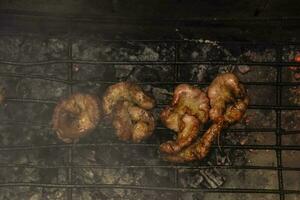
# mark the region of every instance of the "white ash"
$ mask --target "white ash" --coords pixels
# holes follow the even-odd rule
[[[1,56],[9,60],[27,61],[38,60],[48,60],[49,58],[56,59],[64,57],[66,54],[66,42],[62,40],[55,38],[49,38],[42,40],[38,38],[22,36],[11,36],[7,37],[0,37],[0,45],[1,47],[0,52]]]
[[[50,191],[45,192],[45,198],[51,200],[53,199],[58,200],[65,200],[65,190],[53,189],[46,189]]]
[[[109,46],[108,46],[104,48],[104,53],[108,54],[108,53],[112,52],[112,48]]]
[[[193,74],[192,78],[194,79],[195,77],[198,82],[203,81],[206,75],[208,68],[208,66],[206,65],[199,65],[195,67],[193,67],[191,73]]]
[[[135,55],[130,55],[129,57],[129,61],[138,61],[139,60],[137,56]]]
[[[272,62],[276,61],[276,53],[275,49],[265,49],[265,50],[261,52],[257,52],[252,50],[249,50],[239,56],[239,59],[246,59],[255,62]]]
[[[127,53],[128,49],[124,48],[121,47],[119,50],[119,56],[126,58],[129,57],[128,52]]]
[[[47,52],[50,51],[52,56],[54,57],[52,58],[60,58],[61,56],[61,52],[65,50],[66,47],[65,44],[62,43],[62,41],[56,38],[51,38],[53,39],[50,39],[46,42],[42,43],[42,46],[45,48],[47,48]]]
[[[155,61],[159,60],[159,54],[153,50],[153,49],[146,46],[143,51],[140,55],[136,56],[136,60],[148,60]],[[132,59],[131,61],[133,61]]]
[[[134,70],[134,66],[132,65],[117,65],[113,66],[115,67],[116,74],[115,74],[118,79],[120,80],[126,78],[128,78],[133,70]]]
[[[205,40],[199,39],[205,43],[209,45],[204,45],[201,49],[197,51],[193,51],[189,57],[193,60],[211,60],[212,55],[211,54],[217,53],[217,56],[221,56],[223,57],[219,59],[226,60],[237,60],[228,50],[221,46],[220,46],[216,43],[205,42]],[[192,79],[196,79],[198,81],[203,81],[207,74],[214,70],[215,69],[211,69],[208,65],[204,65],[200,64],[201,65],[195,65],[192,69],[190,73],[192,74]],[[216,66],[213,68],[217,68],[217,72],[220,73],[232,72],[234,70],[235,66],[235,65],[225,65],[221,66]]]
[[[179,36],[182,40],[187,41],[198,43],[203,43],[215,45],[218,45],[218,42],[217,41],[213,41],[205,39],[200,38],[198,39],[191,39],[187,38],[182,34],[178,28],[176,28],[175,31]]]
[[[121,65],[115,65],[115,70],[116,78],[121,81],[126,81],[141,82],[145,81],[149,82],[154,81],[160,81],[164,80],[169,74],[170,73],[172,73],[172,68],[168,66],[156,66],[154,67],[150,65],[141,66],[125,65],[119,66]],[[167,77],[168,79],[172,80],[172,77]]]
[[[170,174],[165,170],[161,168],[158,168],[154,167],[153,170],[154,174],[162,177],[168,177]]]
[[[77,58],[77,55],[80,55],[80,59],[85,60],[91,60],[91,58],[96,58],[98,56],[98,52],[104,51],[102,50],[104,49],[100,46],[96,47],[95,46],[87,48],[82,49],[84,48],[81,46],[85,45],[85,41],[84,40],[80,40],[78,41],[72,45],[72,51],[73,57]]]
[[[90,191],[83,191],[79,192],[81,193],[79,197],[79,198],[76,199],[80,200],[93,200],[93,199],[92,195]]]
[[[221,73],[233,72],[235,68],[235,66],[233,65],[227,65],[225,66],[221,66],[218,68],[218,72]]]
[[[122,52],[122,54],[124,57],[128,57],[128,60],[131,61],[146,61],[144,60],[153,61],[157,61],[159,59],[159,55],[156,51],[151,48],[147,46],[144,46],[146,47],[142,50],[139,50],[136,55],[128,55],[127,52]]]
[[[199,52],[195,51],[193,51],[191,55],[192,60],[193,59],[195,59],[199,56]]]
[[[29,199],[30,200],[38,200],[42,199],[42,195],[40,194],[36,194],[32,195]]]

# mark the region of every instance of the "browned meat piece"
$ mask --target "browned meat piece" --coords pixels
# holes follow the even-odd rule
[[[103,99],[103,109],[105,113],[112,121],[112,123],[116,130],[116,133],[121,140],[131,140],[134,142],[139,142],[149,137],[153,133],[155,126],[155,122],[153,117],[149,110],[153,108],[156,102],[142,90],[139,86],[132,83],[125,82],[121,82],[116,84],[109,87],[106,92]]]
[[[149,97],[138,85],[132,83],[126,82],[120,82],[109,87],[104,95],[103,100],[103,109],[106,115],[110,115],[116,103],[120,101],[128,101],[133,103],[142,108],[147,110],[151,109],[155,106],[155,102],[153,98]]]
[[[134,123],[134,125],[132,131],[132,140],[135,142],[139,142],[145,138],[147,138],[152,135],[153,132],[155,127],[155,121],[153,116],[149,111],[139,108],[141,107],[135,106],[130,106],[128,110],[129,113],[131,118]]]
[[[235,105],[231,106],[226,110],[226,114],[224,116],[225,120],[220,120],[213,123],[211,127],[207,130],[201,138],[200,138],[193,144],[182,151],[175,155],[169,155],[165,157],[165,160],[173,162],[177,162],[179,163],[191,161],[196,160],[201,160],[206,157],[206,156],[209,152],[210,149],[213,142],[223,129],[228,127],[231,124],[236,122],[240,120],[244,114],[247,108],[248,103],[248,99],[245,103],[245,101],[238,101]]]
[[[188,147],[182,151],[176,154],[166,156],[165,160],[173,162],[186,162],[204,158],[208,153],[213,142],[217,136],[221,133],[222,129],[227,128],[231,124],[238,122],[243,116],[247,108],[249,103],[249,99],[246,94],[245,90],[242,84],[238,81],[237,77],[233,74],[226,73],[218,76],[212,83],[208,88],[208,92],[210,99],[211,110],[210,111],[210,117],[213,121],[212,126],[206,131],[202,137],[197,140],[194,144]]]
[[[162,111],[161,115],[161,119],[165,126],[169,128],[178,133],[176,141],[168,141],[165,143],[161,144],[160,149],[161,152],[170,154],[178,152],[187,146],[191,144],[198,134],[199,130],[202,126],[208,119],[209,105],[209,101],[205,93],[199,89],[195,87],[185,84],[181,84],[176,87],[171,107],[167,107]]]
[[[187,113],[196,117],[200,122],[200,123],[204,123],[208,120],[209,100],[204,92],[197,88],[193,86],[186,84],[181,84],[176,87],[176,88],[174,92],[174,96],[172,104],[176,109],[176,112],[181,113]]]
[[[223,118],[228,104],[233,104],[239,99],[247,99],[246,94],[244,87],[239,81],[237,77],[234,74],[230,73],[225,73],[216,77],[211,84],[208,89],[208,96],[210,100],[210,103],[211,107],[209,115],[210,115],[210,119],[214,121],[221,120],[217,118]]]
[[[113,126],[115,127],[118,137],[122,140],[130,140],[130,139],[134,142],[139,142],[144,139],[150,137],[155,127],[155,123],[154,118],[150,112],[139,107],[127,101],[121,101],[116,104],[115,110],[116,108],[116,111],[113,117]]]
[[[112,123],[116,131],[117,136],[122,140],[127,141],[125,140],[130,140],[132,137],[132,129],[133,123],[131,119],[128,111],[128,107],[133,105],[127,101],[119,101],[115,106],[115,112],[113,117],[113,121]]]
[[[176,132],[178,132],[180,131],[181,117],[182,117],[178,112],[177,113],[173,107],[168,106],[163,110],[162,111],[160,115],[161,120],[167,128],[168,128]]]
[[[197,136],[200,128],[200,124],[198,120],[193,116],[185,114],[182,118],[180,124],[180,131],[178,134],[176,141],[168,141],[160,145],[160,151],[166,153],[173,153],[178,152],[183,148],[191,144],[193,141]]]
[[[185,149],[178,153],[173,155],[168,155],[163,158],[166,160],[172,162],[182,163],[184,162],[193,161],[198,159],[200,160],[204,158],[207,155],[214,140],[218,135],[224,126],[220,121],[219,123],[215,124],[214,124],[206,131],[204,135],[200,138],[193,144],[189,146]]]
[[[59,138],[63,141],[67,143],[75,142],[81,137],[92,131],[97,125],[101,117],[100,104],[98,97],[88,94],[77,93],[72,95],[65,99],[64,99],[58,103],[54,111],[53,118],[53,128],[56,132]]]

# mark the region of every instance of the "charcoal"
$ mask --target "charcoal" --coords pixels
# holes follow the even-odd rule
[[[188,43],[184,44],[181,50],[180,54],[183,59],[189,61],[189,60],[198,61],[206,61],[215,60],[219,61],[224,60],[237,60],[228,50],[223,47],[219,45],[214,41],[200,39],[192,43]],[[225,65],[221,66],[217,65],[213,66],[203,65],[192,65],[189,67],[180,67],[179,72],[180,70],[180,78],[185,81],[189,81],[192,80],[201,82],[202,81],[210,81],[219,73],[231,72],[235,69],[235,65]]]
[[[187,188],[216,188],[220,187],[224,183],[226,179],[224,175],[216,169],[214,168],[207,168],[205,169],[187,169],[179,170],[179,183],[182,187]],[[210,161],[206,164],[211,165]]]
[[[195,67],[193,67],[193,69],[191,71],[192,75],[193,73],[192,79],[196,79],[198,81],[203,81],[206,76],[206,73],[208,69],[208,66],[206,65],[199,65]]]
[[[154,87],[152,87],[152,91],[151,89],[153,96],[154,96],[156,101],[161,102],[163,102],[170,98],[170,97],[174,95],[166,89],[162,88]]]
[[[133,70],[135,69],[134,66],[130,65],[115,65],[116,76],[118,80],[128,80]]]
[[[197,51],[193,51],[191,54],[191,58],[194,59],[196,59],[199,55],[199,54]]]
[[[231,158],[230,160],[229,154],[232,153],[228,150],[223,150],[221,149],[222,153],[219,152],[221,151],[215,151],[216,158],[214,159],[216,159],[216,163],[219,165],[232,165]],[[223,147],[219,147],[221,148]]]
[[[201,170],[187,170],[181,169],[183,170],[179,170],[179,183],[182,187],[187,188],[199,188],[203,182],[204,181],[204,177],[202,176],[200,171],[203,171]]]
[[[103,42],[97,38],[90,37],[89,39],[81,39],[74,42],[72,46],[72,53],[73,58],[77,59],[88,60],[116,61],[158,61],[158,60],[162,61],[173,60],[175,55],[175,51],[174,46],[167,43],[161,43],[157,44],[149,43],[135,42],[131,42],[109,43]]]
[[[132,61],[137,61],[148,60],[157,61],[159,59],[159,55],[158,52],[157,52],[151,48],[150,48],[146,46],[142,52],[138,52],[138,56],[133,56],[135,55],[129,56],[129,60]]]
[[[215,171],[212,167],[211,169],[201,170],[199,170],[199,172],[202,176],[205,181],[204,180],[203,185],[207,188],[217,188],[221,186],[225,181],[225,177],[221,175],[221,173],[216,170]]]
[[[233,71],[235,68],[235,66],[233,65],[228,65],[224,66],[220,66],[218,70],[219,73],[222,73],[233,72]]]

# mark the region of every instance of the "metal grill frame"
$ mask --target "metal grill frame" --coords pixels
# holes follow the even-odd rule
[[[0,183],[0,187],[31,186],[45,188],[68,188],[68,200],[72,200],[72,190],[78,188],[111,188],[166,191],[185,192],[197,192],[201,191],[205,192],[224,193],[262,193],[277,194],[280,196],[280,200],[284,200],[286,194],[300,194],[300,190],[287,190],[284,188],[282,171],[286,170],[295,171],[300,171],[300,167],[284,167],[282,163],[282,150],[300,150],[300,145],[282,145],[282,140],[281,136],[285,134],[296,134],[300,131],[292,131],[284,130],[281,126],[281,114],[282,110],[300,110],[300,106],[286,106],[282,105],[282,86],[300,86],[300,82],[282,82],[282,68],[289,66],[300,66],[300,63],[290,62],[283,62],[282,57],[282,45],[292,44],[299,45],[299,43],[271,43],[276,46],[277,56],[276,62],[248,62],[226,61],[181,61],[179,58],[179,44],[184,43],[193,42],[194,41],[174,40],[134,40],[134,42],[141,42],[154,43],[165,42],[172,43],[175,47],[175,56],[174,61],[140,61],[130,62],[120,61],[116,62],[112,61],[98,61],[78,60],[72,59],[72,43],[70,39],[68,45],[68,55],[70,57],[66,60],[51,60],[35,62],[17,62],[4,60],[0,60],[0,64],[5,64],[23,66],[45,65],[57,63],[67,63],[68,71],[68,79],[64,80],[46,77],[38,75],[18,74],[0,73],[0,77],[13,77],[37,79],[60,82],[68,85],[70,95],[73,91],[73,86],[81,82],[73,80],[72,64],[92,64],[115,65],[171,65],[175,67],[174,82],[143,82],[138,84],[149,84],[156,85],[169,84],[176,85],[182,83],[179,79],[179,65],[203,64],[208,65],[244,65],[276,68],[277,72],[276,82],[244,82],[245,85],[261,85],[259,86],[270,85],[276,87],[276,105],[261,105],[253,104],[249,106],[249,109],[254,109],[275,110],[276,114],[276,128],[238,129],[229,129],[233,132],[276,132],[276,145],[225,145],[221,148],[240,149],[249,149],[272,150],[276,151],[277,163],[277,167],[267,166],[238,166],[216,165],[204,166],[206,165],[195,166],[157,165],[149,166],[130,165],[126,166],[88,165],[73,165],[73,149],[77,146],[120,146],[124,145],[137,146],[147,146],[158,147],[158,144],[138,144],[116,143],[72,144],[55,144],[35,146],[0,146],[0,151],[25,150],[33,149],[62,148],[66,148],[68,152],[68,165],[63,165],[46,166],[22,164],[1,164],[0,167],[20,167],[45,168],[63,168],[67,169],[67,184],[53,184],[31,183],[14,182],[6,183]],[[177,185],[177,174],[179,169],[204,169],[207,168],[242,169],[254,169],[277,170],[278,176],[278,189],[257,189],[227,188],[206,189],[198,188],[182,188]],[[72,180],[72,169],[77,168],[154,168],[171,168],[175,170],[175,180],[176,187],[154,187],[131,185],[107,184],[74,184]],[[7,101],[12,102],[24,103],[29,102],[51,104],[55,104],[57,101],[46,99],[34,99],[8,98]],[[232,42],[220,42],[220,44],[225,43],[235,43],[239,45],[243,44],[260,45],[263,43]],[[7,121],[3,123],[13,124],[22,126],[27,123],[22,121],[16,122]],[[206,86],[210,83],[199,83],[194,81],[184,82],[185,83],[195,84],[203,86]],[[112,84],[116,82],[112,82],[95,79],[91,81],[96,81],[100,83]],[[105,42],[128,42],[128,40],[108,40]],[[165,130],[163,126],[156,129]],[[45,126],[42,124],[35,124],[38,126]],[[218,148],[214,144],[212,148]],[[102,127],[106,129],[111,127]]]

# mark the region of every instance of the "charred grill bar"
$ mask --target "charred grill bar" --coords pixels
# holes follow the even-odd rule
[[[67,154],[63,163],[50,162],[42,164],[38,162],[10,163],[1,161],[0,168],[15,168],[41,170],[61,169],[67,172],[62,175],[66,180],[62,182],[26,181],[22,179],[11,181],[0,182],[0,189],[9,190],[20,187],[42,188],[43,197],[48,199],[46,190],[50,188],[62,189],[66,199],[70,200],[79,198],[75,192],[79,189],[86,190],[107,189],[117,189],[145,191],[158,191],[169,192],[178,199],[184,199],[180,193],[214,193],[247,194],[251,195],[258,194],[273,194],[280,200],[291,199],[288,195],[300,196],[300,187],[295,182],[295,187],[285,187],[287,181],[284,177],[284,172],[300,172],[300,166],[286,166],[283,162],[283,150],[300,151],[300,144],[286,145],[281,137],[288,135],[298,135],[300,130],[285,128],[283,120],[283,111],[300,111],[300,104],[288,104],[284,102],[284,88],[291,87],[300,87],[300,82],[294,81],[284,78],[282,74],[287,73],[289,66],[300,66],[300,64],[290,60],[283,59],[284,55],[283,48],[289,46],[300,46],[299,42],[290,41],[286,42],[260,42],[218,41],[218,46],[226,45],[231,47],[248,48],[270,47],[276,50],[276,56],[274,61],[225,60],[219,59],[194,60],[183,58],[180,54],[185,44],[206,45],[205,41],[190,40],[181,38],[163,40],[165,39],[103,39],[102,43],[109,44],[117,44],[122,48],[122,44],[147,45],[153,45],[166,44],[167,48],[173,48],[174,56],[170,59],[146,60],[94,60],[74,58],[72,50],[77,39],[73,34],[71,38],[64,36],[62,40],[66,40],[67,57],[60,59],[53,58],[33,61],[12,60],[1,57],[0,62],[1,66],[20,66],[30,68],[36,66],[44,68],[57,64],[64,65],[67,73],[67,78],[61,78],[55,74],[51,76],[26,73],[16,73],[1,71],[0,76],[2,78],[19,80],[24,79],[44,81],[66,85],[69,94],[73,93],[75,87],[81,84],[98,84],[107,86],[120,81],[117,77],[112,80],[94,77],[81,80],[74,78],[74,73],[77,73],[76,65],[82,71],[88,68],[113,68],[117,66],[130,66],[134,69],[147,65],[154,69],[160,66],[168,66],[172,71],[172,80],[139,80],[138,83],[142,86],[152,85],[159,88],[168,86],[172,88],[181,83],[188,83],[197,85],[205,88],[211,81],[184,80],[182,76],[182,69],[188,70],[196,65],[205,65],[211,68],[229,65],[233,66],[246,65],[260,69],[273,69],[277,72],[275,81],[264,80],[260,81],[243,81],[244,87],[275,87],[275,104],[250,103],[249,110],[262,110],[266,112],[275,112],[275,126],[271,125],[264,127],[233,127],[225,132],[251,135],[253,133],[267,134],[275,132],[276,144],[222,144],[222,150],[239,151],[263,150],[276,152],[276,165],[250,165],[243,163],[242,165],[210,163],[206,161],[193,164],[176,165],[158,161],[141,162],[136,164],[117,162],[110,164],[99,162],[78,164],[78,160],[74,161],[80,149],[89,148],[96,150],[116,147],[122,154],[131,153],[119,149],[122,148],[152,148],[154,156],[160,144],[157,138],[160,133],[155,133],[154,137],[148,142],[139,144],[127,143],[119,141],[114,138],[110,140],[88,140],[74,144],[63,144],[58,141],[47,143],[47,138],[43,143],[21,144],[0,144],[0,153],[13,156],[14,152],[23,151],[54,151],[58,149]],[[180,182],[181,170],[199,170],[209,169],[240,170],[264,170],[277,171],[277,188],[267,187],[263,188],[237,187],[225,187],[219,186],[214,188],[186,186]],[[77,177],[79,170],[99,170],[148,170],[169,170],[167,177],[172,175],[173,185],[137,184],[132,184],[130,180],[117,183],[98,183],[86,181],[80,182]],[[201,20],[190,21],[180,20],[173,23],[179,26],[199,26],[236,27],[245,26],[245,20],[232,19],[211,21]],[[51,107],[57,103],[57,99],[24,97],[8,95],[6,108],[16,105],[39,104]],[[48,130],[48,134],[53,134],[47,122],[37,122],[26,120],[11,120],[9,116],[0,122],[4,126],[13,126],[17,127],[32,126]],[[299,23],[299,19],[284,18],[275,20],[263,19],[272,26],[281,25],[279,29]],[[26,37],[30,40],[32,36],[26,36],[27,33],[20,34],[15,32],[9,24],[7,29],[1,33],[1,37]],[[101,124],[100,130],[93,132],[91,136],[98,134],[109,134],[113,131],[111,127]],[[160,124],[155,129],[160,132],[164,132],[163,136],[170,137],[170,131]],[[168,103],[159,101],[158,107],[162,108]],[[211,153],[216,153],[219,145],[215,144]],[[51,109],[49,109],[48,115],[52,115]],[[6,115],[3,110],[1,116]],[[12,17],[7,14],[7,18]],[[154,24],[159,23],[155,20]]]

